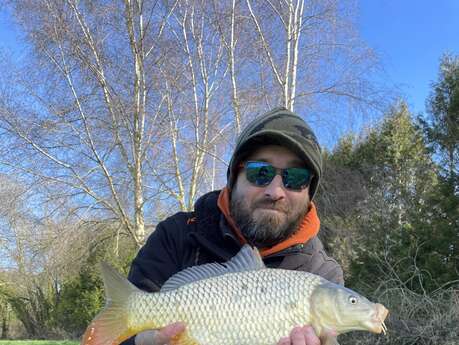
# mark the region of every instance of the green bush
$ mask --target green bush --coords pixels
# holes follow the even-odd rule
[[[81,335],[87,326],[103,305],[103,294],[102,283],[96,272],[86,269],[80,273],[80,275],[67,282],[64,283],[61,292],[60,301],[57,307],[55,318],[58,326],[66,331],[70,337],[75,337]]]

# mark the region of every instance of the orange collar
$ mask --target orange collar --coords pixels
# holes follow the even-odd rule
[[[309,210],[300,224],[298,230],[292,236],[270,248],[265,248],[260,250],[260,254],[264,257],[283,250],[294,245],[305,243],[319,232],[320,224],[315,205],[311,201]],[[230,214],[230,199],[229,197],[230,193],[228,187],[224,187],[219,194],[217,205],[224,215],[231,228],[239,240],[241,244],[246,244],[247,242],[235,223]]]

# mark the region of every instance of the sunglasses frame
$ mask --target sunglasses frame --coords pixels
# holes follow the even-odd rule
[[[283,185],[287,189],[293,191],[301,191],[308,188],[314,176],[310,168],[302,167],[294,167],[284,168],[284,169],[276,167],[270,163],[262,161],[246,161],[245,163],[241,163],[240,168],[244,168],[246,176],[247,181],[253,185],[257,187],[263,188],[269,185],[277,175],[281,176]],[[247,166],[251,163],[257,163],[257,164],[261,163],[268,167],[273,168],[275,173],[273,177],[265,184],[257,184],[256,180],[252,181],[248,178],[247,171],[251,168]],[[285,179],[287,177],[283,174],[290,169],[303,169],[309,171],[309,177],[307,181],[298,188],[287,187]],[[288,180],[287,183],[288,185]]]

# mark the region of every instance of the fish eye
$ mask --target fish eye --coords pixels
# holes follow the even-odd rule
[[[352,304],[357,304],[358,300],[357,297],[353,296],[349,296],[349,302]]]

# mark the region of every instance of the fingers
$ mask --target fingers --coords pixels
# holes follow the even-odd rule
[[[292,345],[310,345],[306,343],[305,337],[305,333],[303,327],[295,327],[291,332],[290,334],[291,342]]]
[[[158,331],[154,338],[153,345],[160,345],[169,344],[169,343],[172,338],[185,330],[185,324],[183,323],[177,322],[179,323],[174,323],[167,326]]]
[[[306,326],[302,327],[298,326],[293,329],[288,337],[284,337],[280,339],[277,345],[320,345],[320,340],[315,333],[314,329],[310,326]]]
[[[311,326],[306,326],[302,328],[304,333],[305,343],[307,345],[321,345],[320,339],[319,339],[314,330]]]
[[[135,345],[160,345],[169,344],[172,338],[185,330],[185,324],[179,322],[168,325],[160,330],[150,330],[144,331],[136,335],[135,340]]]

